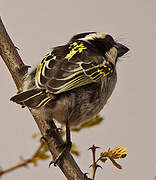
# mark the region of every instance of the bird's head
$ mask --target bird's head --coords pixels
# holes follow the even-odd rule
[[[78,41],[84,41],[88,43],[98,50],[107,60],[114,64],[116,64],[118,57],[120,57],[127,53],[130,50],[126,46],[120,43],[115,41],[112,36],[106,33],[102,32],[86,32],[88,33],[84,33],[78,34],[72,37],[72,39],[68,42]]]

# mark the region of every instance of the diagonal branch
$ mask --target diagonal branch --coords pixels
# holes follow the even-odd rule
[[[18,53],[5,28],[2,22],[1,17],[0,19],[0,54],[8,69],[11,74],[14,81],[18,90],[21,90],[21,88],[23,77],[27,72],[28,68],[23,62]],[[41,116],[42,112],[38,112],[41,110],[33,109],[29,109],[37,124],[40,131],[43,136],[46,136],[47,142],[48,147],[52,155],[54,160],[55,160],[58,155],[60,154],[61,150],[57,148],[58,146],[59,145],[63,143],[63,141],[61,137],[58,133],[55,132],[50,135],[52,136],[47,136],[47,130],[51,127],[56,128],[56,126],[52,120],[51,118],[47,119],[43,116]],[[87,179],[82,172],[76,163],[71,154],[67,152],[66,156],[63,157],[62,161],[58,165],[61,170],[64,174],[68,180],[80,180]],[[49,126],[48,122],[50,121],[51,122],[50,126]]]

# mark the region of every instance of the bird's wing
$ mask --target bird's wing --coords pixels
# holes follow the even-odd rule
[[[37,87],[40,88],[47,89],[49,93],[50,92],[56,94],[57,94],[85,85],[95,82],[98,82],[101,77],[105,77],[109,75],[113,72],[113,67],[108,63],[106,61],[103,56],[96,55],[95,53],[88,52],[88,50],[86,46],[85,47],[82,43],[80,44],[76,44],[72,46],[63,46],[55,49],[49,54],[44,57],[39,66],[36,73],[35,80]]]

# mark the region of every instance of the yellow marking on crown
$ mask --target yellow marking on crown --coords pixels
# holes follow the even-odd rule
[[[69,54],[66,55],[65,58],[66,59],[70,60],[76,53],[82,53],[83,50],[87,49],[87,47],[85,47],[83,43],[77,44],[79,43],[75,42],[71,44],[69,48],[70,49],[71,49],[69,53]]]

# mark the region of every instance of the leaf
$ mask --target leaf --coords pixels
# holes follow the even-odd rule
[[[71,150],[71,153],[76,156],[80,156],[80,152],[75,150]]]
[[[115,161],[114,159],[109,157],[109,158],[113,164],[113,165],[119,169],[122,169],[122,166]]]
[[[80,127],[76,128],[72,128],[72,131],[78,132],[82,129],[87,128],[89,128],[96,125],[100,124],[104,119],[98,115],[96,117],[80,125]]]
[[[124,147],[117,147],[119,146],[116,147],[112,150],[108,150],[108,156],[114,159],[124,158],[128,155],[126,153],[127,149]]]
[[[50,158],[50,156],[46,154],[40,154],[39,157],[41,160],[46,160]]]
[[[35,157],[31,159],[31,161],[36,168],[37,164],[38,158]]]
[[[76,156],[80,156],[80,152],[77,150],[77,146],[74,144],[72,144],[71,153]]]
[[[43,154],[47,152],[49,152],[49,151],[48,147],[45,143],[40,152],[40,153],[44,153]]]
[[[34,139],[39,135],[35,133],[32,135],[32,139]]]

